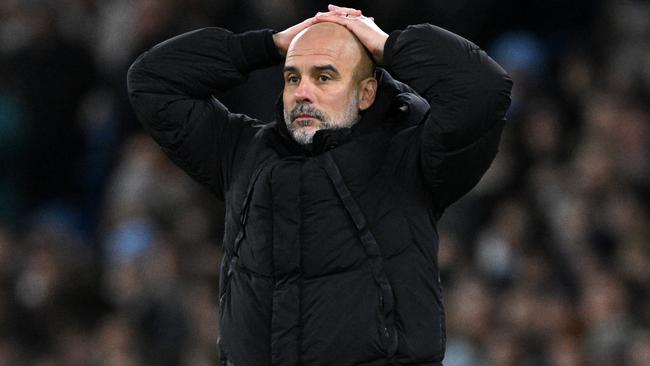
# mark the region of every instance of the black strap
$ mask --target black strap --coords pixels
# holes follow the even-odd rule
[[[385,323],[385,327],[382,331],[387,348],[388,357],[392,357],[397,352],[398,339],[394,323],[394,296],[392,288],[384,270],[383,259],[379,246],[374,236],[370,230],[364,215],[345,183],[339,169],[334,160],[331,153],[328,152],[319,156],[318,158],[333,184],[336,191],[350,217],[358,231],[360,239],[364,247],[364,250],[370,264],[373,276],[375,281],[381,290],[380,304],[383,310]]]

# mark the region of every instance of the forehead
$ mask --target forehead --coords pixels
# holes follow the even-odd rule
[[[344,69],[355,67],[358,57],[354,53],[352,47],[342,40],[337,40],[325,39],[320,41],[308,39],[303,40],[301,39],[289,48],[285,61],[285,66],[294,66],[299,68],[308,67],[319,64],[331,64]]]

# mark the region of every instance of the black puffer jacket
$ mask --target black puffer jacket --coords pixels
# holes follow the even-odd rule
[[[141,121],[174,162],[226,202],[225,257],[222,264],[220,323],[222,356],[232,365],[439,365],[444,355],[445,323],[437,261],[436,222],[446,207],[474,187],[496,154],[512,83],[503,70],[472,42],[432,25],[419,25],[391,33],[384,50],[387,71],[378,70],[379,89],[375,102],[352,129],[318,132],[308,151],[291,140],[279,112],[276,122],[266,123],[230,112],[210,93],[226,90],[245,81],[249,72],[281,62],[268,29],[236,35],[219,28],[202,29],[168,40],[142,55],[129,70],[128,80],[130,99]]]

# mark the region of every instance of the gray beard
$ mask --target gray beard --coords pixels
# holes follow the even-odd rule
[[[339,129],[351,127],[360,120],[360,113],[358,107],[358,93],[355,93],[345,112],[340,121],[332,121],[327,115],[313,107],[307,103],[299,103],[290,111],[284,110],[284,119],[288,130],[295,141],[302,145],[312,144],[315,133],[319,130],[328,129]],[[310,133],[306,132],[299,127],[294,126],[293,122],[296,117],[305,114],[320,120],[320,126],[317,130]]]

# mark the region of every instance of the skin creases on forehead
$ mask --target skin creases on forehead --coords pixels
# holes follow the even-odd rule
[[[332,48],[310,48],[306,49],[298,49],[294,50],[287,55],[285,62],[285,66],[304,66],[300,63],[306,62],[309,64],[331,64],[336,66],[339,71],[342,67],[345,69],[351,69],[358,63],[358,59],[349,54],[350,53],[341,52]]]
[[[335,47],[327,45],[329,46],[309,47],[310,46],[302,47],[296,47],[289,50],[286,57],[288,58],[292,57],[316,55],[323,56],[335,57],[340,54],[340,50],[337,50]]]

